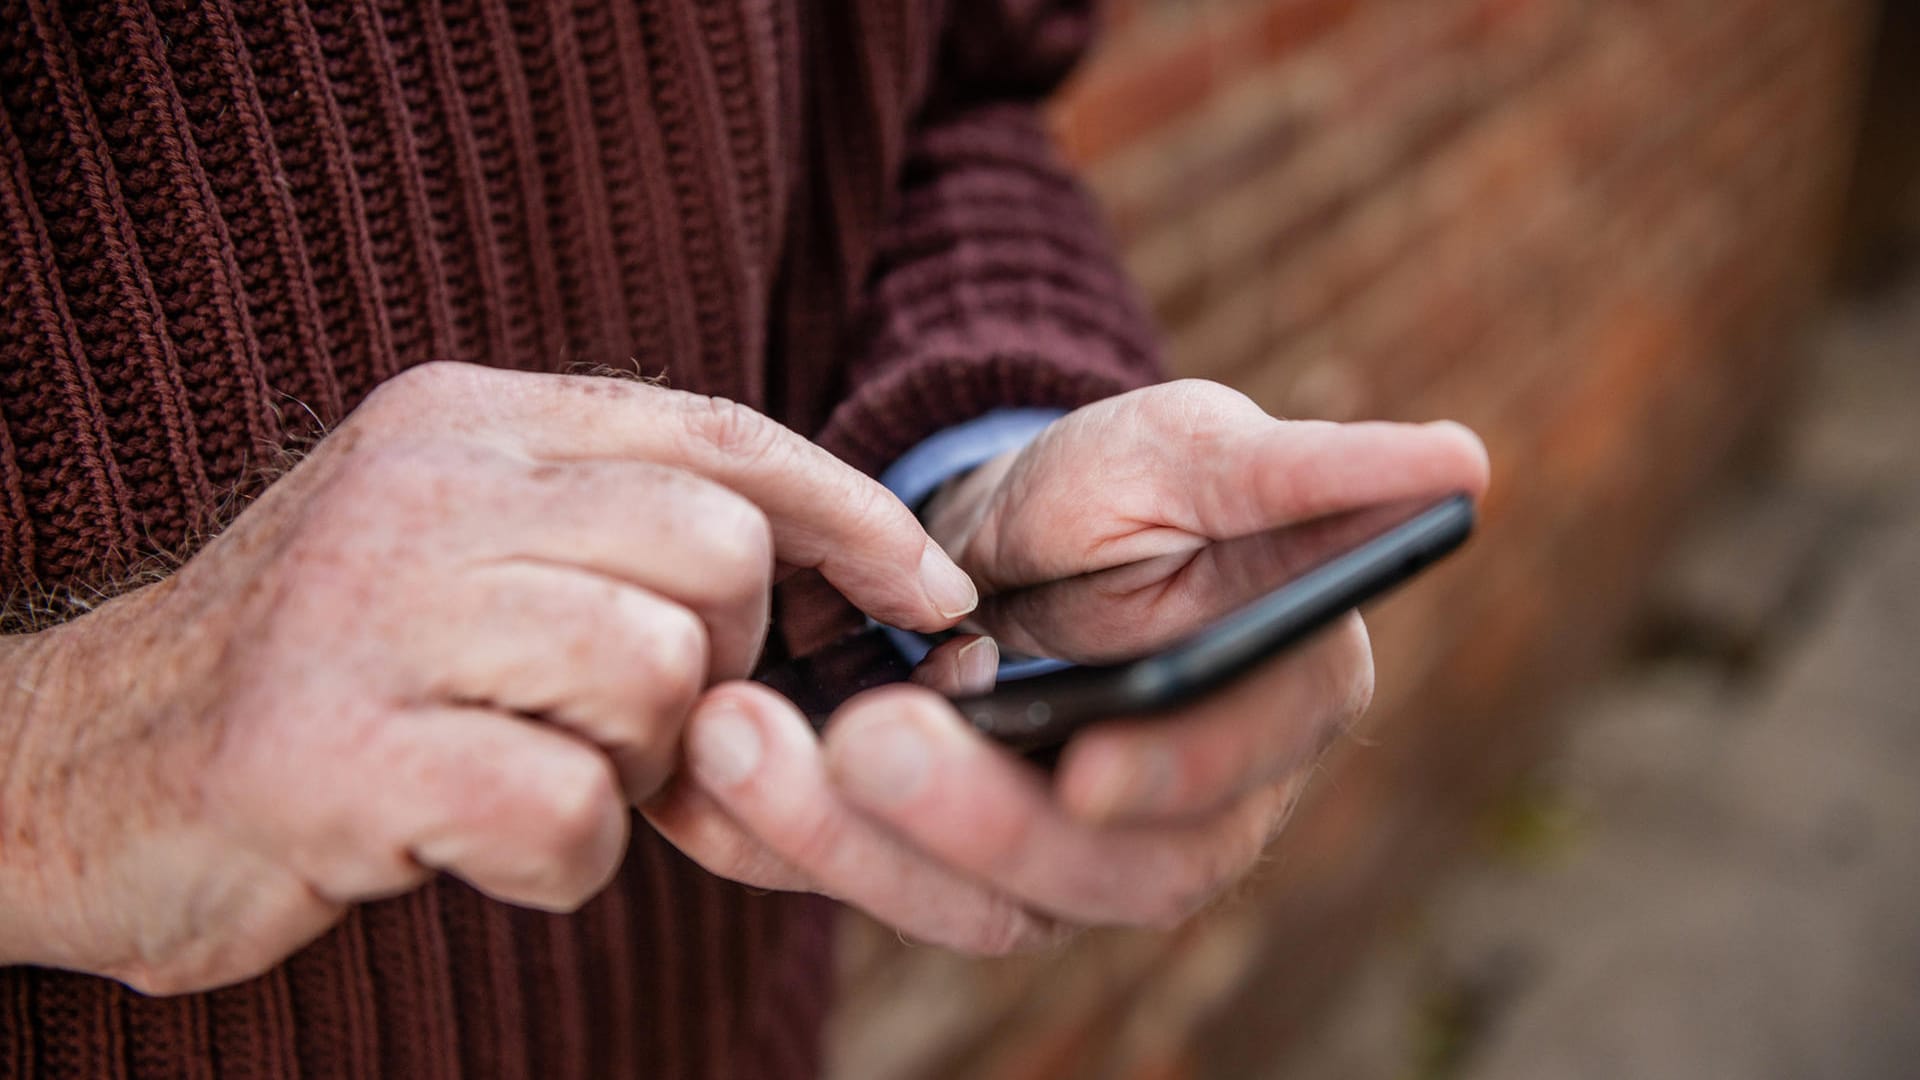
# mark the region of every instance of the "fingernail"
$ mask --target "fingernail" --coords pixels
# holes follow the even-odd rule
[[[930,750],[925,732],[912,720],[900,717],[873,720],[854,730],[845,732],[836,743],[831,759],[836,778],[860,800],[874,806],[887,807],[899,805],[911,799],[924,785],[929,766]]]
[[[689,735],[688,754],[690,765],[700,777],[716,785],[730,787],[743,781],[758,768],[762,755],[762,742],[756,726],[737,706],[729,703],[714,703],[696,720]]]
[[[996,642],[990,638],[983,637],[961,648],[957,657],[959,674],[963,693],[984,693],[993,689],[997,683],[1000,657]]]
[[[1095,821],[1105,822],[1123,818],[1149,816],[1165,811],[1174,788],[1174,767],[1171,755],[1162,749],[1153,748],[1137,751],[1116,750],[1104,755],[1090,766],[1093,776],[1081,801],[1084,813]]]
[[[948,558],[935,542],[929,540],[920,563],[920,576],[928,598],[943,617],[957,618],[972,612],[978,603],[978,594],[970,578]]]

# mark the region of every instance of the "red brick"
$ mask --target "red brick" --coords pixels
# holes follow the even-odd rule
[[[1282,0],[1272,3],[1244,6],[1237,12],[1203,12],[1185,21],[1165,40],[1136,44],[1122,64],[1096,65],[1077,78],[1056,105],[1056,127],[1066,154],[1076,161],[1087,165],[1189,116],[1250,69],[1285,58],[1336,28],[1358,5],[1358,0]],[[1144,18],[1129,12],[1124,20],[1138,38]]]
[[[1194,33],[1151,55],[1142,55],[1124,69],[1096,68],[1076,80],[1058,109],[1058,128],[1063,151],[1074,160],[1090,161],[1137,139],[1200,107],[1216,88],[1216,69],[1211,52],[1214,43],[1207,34]]]

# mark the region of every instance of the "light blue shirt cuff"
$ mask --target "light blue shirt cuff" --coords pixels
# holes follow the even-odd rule
[[[918,509],[942,484],[1007,452],[1026,446],[1054,421],[1067,414],[1062,410],[1038,408],[1008,408],[991,411],[973,420],[941,430],[912,447],[879,476],[880,482],[910,507]]]
[[[1065,410],[1042,408],[1006,408],[993,411],[971,421],[943,429],[911,448],[882,473],[879,481],[916,512],[943,484],[1006,453],[1028,445],[1049,425],[1066,414]],[[891,627],[884,627],[893,643],[910,665],[920,663],[934,643],[925,636]],[[1057,660],[1024,658],[1002,662],[1000,678],[1018,678],[1067,666]]]

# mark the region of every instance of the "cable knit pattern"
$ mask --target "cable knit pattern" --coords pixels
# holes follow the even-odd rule
[[[1153,378],[1152,348],[1086,198],[1053,161],[1033,110],[1086,44],[1087,4],[1063,0],[245,0],[0,0],[0,589],[19,599],[108,583],[158,553],[184,556],[252,495],[286,447],[318,436],[393,372],[436,358],[554,372],[602,364],[765,408],[871,471],[935,428],[1008,404],[1073,405]],[[567,918],[510,910],[450,881],[356,911],[338,928],[264,977],[216,992],[155,1001],[87,976],[26,969],[0,970],[0,1077],[786,1076],[816,1071],[829,968],[829,905],[815,898],[755,895],[703,873],[640,825],[627,865],[603,897]]]

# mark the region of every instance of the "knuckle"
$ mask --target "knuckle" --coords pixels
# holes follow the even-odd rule
[[[688,435],[725,458],[737,460],[758,460],[771,454],[779,443],[779,430],[774,423],[745,405],[721,397],[693,397],[682,421]]]
[[[647,662],[640,673],[644,697],[664,709],[685,709],[704,690],[709,661],[709,644],[705,627],[699,618],[682,607],[664,607],[652,619],[646,635]]]
[[[201,989],[199,982],[183,970],[175,966],[140,964],[115,972],[109,972],[110,976],[140,994],[151,997],[170,997],[188,993]]]
[[[1243,392],[1219,382],[1203,379],[1189,378],[1167,383],[1165,391],[1191,410],[1218,415],[1232,415],[1253,412],[1264,412],[1253,399]]]
[[[771,575],[774,558],[774,543],[771,523],[764,511],[746,499],[737,497],[729,501],[728,518],[716,532],[713,556],[716,565],[732,579],[745,582],[760,589]]]
[[[171,997],[206,991],[256,973],[267,966],[265,958],[237,957],[228,955],[231,950],[204,945],[176,950],[175,954],[160,958],[144,956],[103,973],[143,995],[153,997]]]
[[[966,952],[981,958],[1001,958],[1030,953],[1057,943],[1063,937],[1057,927],[1015,903],[997,897],[989,901],[976,920],[962,947]]]
[[[404,394],[435,396],[453,389],[471,386],[484,371],[477,366],[450,361],[440,360],[419,364],[400,372],[387,382]]]
[[[302,526],[293,534],[289,554],[366,578],[366,558],[389,560],[392,567],[417,565],[448,544],[461,542],[460,534],[449,528],[476,484],[474,455],[457,453],[453,447],[428,443],[369,445],[301,510]]]
[[[432,361],[408,368],[383,381],[370,392],[358,411],[364,420],[379,423],[417,419],[423,406],[466,391],[476,383],[482,370],[474,366],[450,361]]]
[[[709,589],[721,601],[736,601],[754,596],[770,588],[775,555],[772,525],[766,513],[752,502],[725,489],[716,487],[705,505],[699,506],[698,519],[705,525],[701,539]]]
[[[581,753],[570,765],[553,768],[552,775],[536,794],[539,815],[548,837],[548,855],[561,866],[575,866],[598,839],[610,814],[616,813],[623,802],[619,787],[610,764],[597,754]]]
[[[544,898],[541,906],[548,911],[563,914],[570,914],[581,908],[597,894],[600,888],[600,875],[579,871],[564,877]]]

